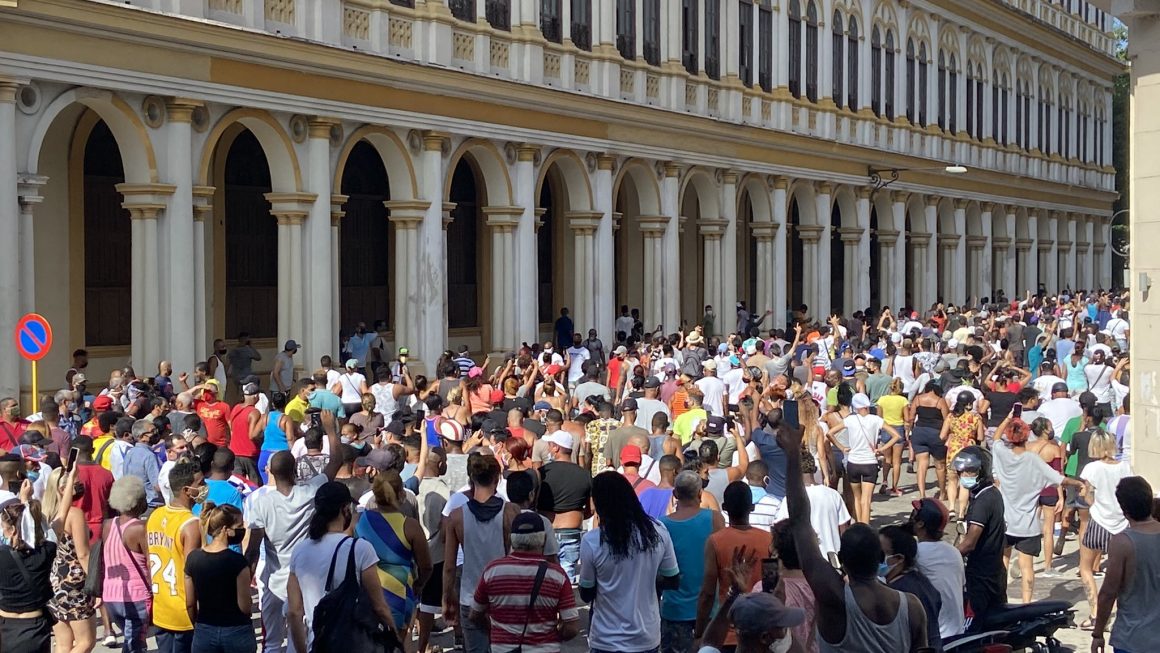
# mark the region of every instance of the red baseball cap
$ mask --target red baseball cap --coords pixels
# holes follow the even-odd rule
[[[630,444],[623,447],[620,452],[620,460],[622,465],[633,464],[640,465],[642,461],[642,451],[638,446]]]
[[[112,398],[106,395],[102,395],[97,397],[93,400],[92,407],[94,411],[102,412],[111,410],[113,405]]]

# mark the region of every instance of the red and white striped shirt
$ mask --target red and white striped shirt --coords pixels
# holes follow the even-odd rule
[[[523,653],[560,653],[561,644],[556,625],[561,621],[577,620],[579,616],[571,584],[562,568],[557,564],[549,562],[534,606],[529,616],[528,607],[542,555],[520,552],[513,553],[492,562],[484,569],[471,604],[472,611],[486,612],[490,620],[490,638],[492,653],[505,653],[514,649],[522,643]]]

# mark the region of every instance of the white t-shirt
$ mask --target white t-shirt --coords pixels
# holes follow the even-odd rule
[[[169,478],[169,474],[175,465],[177,461],[167,461],[161,465],[158,475],[157,484],[163,498],[165,505],[169,505],[173,498],[173,494]]]
[[[398,402],[393,393],[394,384],[390,383],[383,384],[376,383],[369,388],[376,401],[375,412],[383,415],[385,422],[389,422],[398,409]]]
[[[1040,492],[1047,487],[1057,485],[1063,481],[1063,475],[1050,468],[1037,453],[1025,451],[1017,455],[1006,443],[997,443],[992,448],[994,474],[1003,497],[1006,534],[1016,537],[1033,537],[1042,534],[1042,521],[1038,501]]]
[[[372,544],[368,540],[352,538],[345,542],[348,536],[343,533],[327,533],[317,541],[307,538],[298,543],[289,559],[286,574],[292,573],[296,576],[301,592],[305,615],[308,649],[312,644],[313,632],[311,624],[315,608],[328,591],[337,587],[345,578],[348,557],[353,543],[356,568],[360,573],[378,565],[378,557]],[[332,559],[335,559],[333,579],[329,588],[325,587]],[[288,650],[294,653],[306,653],[296,652],[291,638]]]
[[[299,437],[291,447],[291,453],[296,460],[307,454],[307,450],[304,438]],[[329,437],[323,437],[321,449],[321,453],[328,455],[330,454]]]
[[[1111,381],[1113,374],[1113,367],[1106,364],[1101,365],[1093,364],[1089,364],[1084,369],[1084,374],[1090,390],[1097,398],[1097,403],[1113,403],[1115,398],[1111,386]]]
[[[331,388],[334,384],[338,382],[340,377],[342,376],[342,373],[337,370],[333,369],[328,369],[326,372],[326,377],[327,389]],[[352,337],[353,342],[354,337]]]
[[[617,333],[623,332],[626,337],[631,335],[635,324],[635,320],[631,316],[623,315],[616,318],[614,327]]]
[[[979,403],[983,398],[982,393],[977,389],[971,386],[965,385],[960,385],[946,391],[944,395],[944,399],[949,407],[953,409],[957,401],[958,395],[963,392],[967,392],[973,395],[974,399],[971,410],[978,412]]]
[[[1031,386],[1039,393],[1040,401],[1045,402],[1051,399],[1051,387],[1057,383],[1067,383],[1064,379],[1054,375],[1041,375],[1031,382]]]
[[[730,370],[723,375],[722,380],[727,390],[728,404],[737,404],[739,400],[741,391],[745,388],[746,384],[743,378],[743,369],[739,367]]]
[[[660,467],[659,460],[653,458],[647,453],[642,453],[641,462],[638,473],[642,475],[647,480],[655,484],[659,484],[660,480]],[[616,471],[622,474],[624,473],[624,466],[619,466]]]
[[[570,364],[568,374],[568,381],[570,385],[576,384],[583,376],[583,366],[586,361],[590,360],[591,356],[591,352],[582,345],[578,347],[571,347],[566,350],[569,357]]]
[[[365,376],[357,372],[341,374],[338,379],[341,391],[341,402],[346,404],[361,403],[361,388],[366,382]]]
[[[1105,328],[1110,333],[1112,337],[1118,341],[1122,341],[1126,339],[1126,334],[1130,327],[1128,322],[1120,318],[1113,318],[1108,321]]]
[[[715,376],[706,376],[698,380],[694,384],[702,393],[704,398],[703,403],[703,407],[711,414],[720,416],[724,416],[724,410],[723,399],[725,395],[725,386],[722,380]]]
[[[850,451],[846,457],[848,462],[852,464],[867,465],[877,464],[876,450],[878,446],[878,435],[884,423],[883,419],[876,415],[861,415],[857,413],[853,413],[843,419],[848,437]]]
[[[666,528],[658,520],[652,520],[660,540],[658,545],[645,552],[635,551],[623,558],[616,558],[600,541],[601,527],[596,527],[582,536],[580,547],[580,572],[579,583],[582,588],[597,587],[597,596],[592,604],[589,634],[589,646],[593,649],[616,651],[645,651],[657,648],[660,644],[660,619],[658,598],[655,589],[657,576],[674,576],[680,572],[671,538]]]
[[[309,522],[314,513],[313,499],[318,489],[329,480],[325,474],[319,474],[305,482],[294,486],[287,496],[275,489],[251,495],[246,507],[248,527],[264,529],[265,537],[262,543],[265,556],[265,563],[260,579],[268,589],[281,599],[286,600],[286,585],[292,555],[307,538]],[[307,613],[312,613],[314,607],[310,607]]]
[[[820,406],[824,408],[828,407],[827,404],[828,386],[822,381],[814,381],[810,383],[809,391],[810,395]]]
[[[851,523],[852,519],[840,493],[824,485],[816,484],[805,487],[810,503],[811,512],[810,517],[811,525],[817,534],[822,555],[827,558],[831,553],[836,554],[840,548],[840,526]],[[778,510],[775,523],[789,518],[789,501],[783,501]]]
[[[670,410],[664,403],[657,399],[641,398],[637,400],[638,408],[637,417],[634,423],[636,426],[650,432],[653,418],[656,413],[662,413],[671,417]]]
[[[1090,509],[1090,518],[1112,534],[1118,534],[1129,526],[1115,495],[1116,487],[1121,479],[1131,476],[1132,472],[1128,462],[1108,463],[1101,461],[1094,461],[1087,464],[1080,472],[1080,478],[1092,486],[1094,499]]]
[[[939,635],[944,638],[960,634],[965,630],[965,621],[963,605],[963,588],[965,584],[965,575],[962,555],[951,545],[945,542],[918,542],[916,560],[917,566],[938,592],[942,601],[942,608],[939,613]]]

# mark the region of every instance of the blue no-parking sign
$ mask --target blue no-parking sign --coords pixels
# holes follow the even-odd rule
[[[22,357],[30,361],[38,361],[46,356],[52,346],[52,329],[47,319],[38,314],[30,313],[23,316],[17,323],[14,333],[15,344]]]

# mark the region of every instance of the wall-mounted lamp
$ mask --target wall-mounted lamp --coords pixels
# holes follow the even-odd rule
[[[886,187],[899,180],[901,172],[910,171],[918,171],[941,170],[947,174],[958,175],[965,174],[969,171],[965,166],[957,165],[949,165],[942,167],[918,168],[880,168],[872,167],[868,168],[868,176],[870,181],[873,186],[873,192],[876,192]]]

